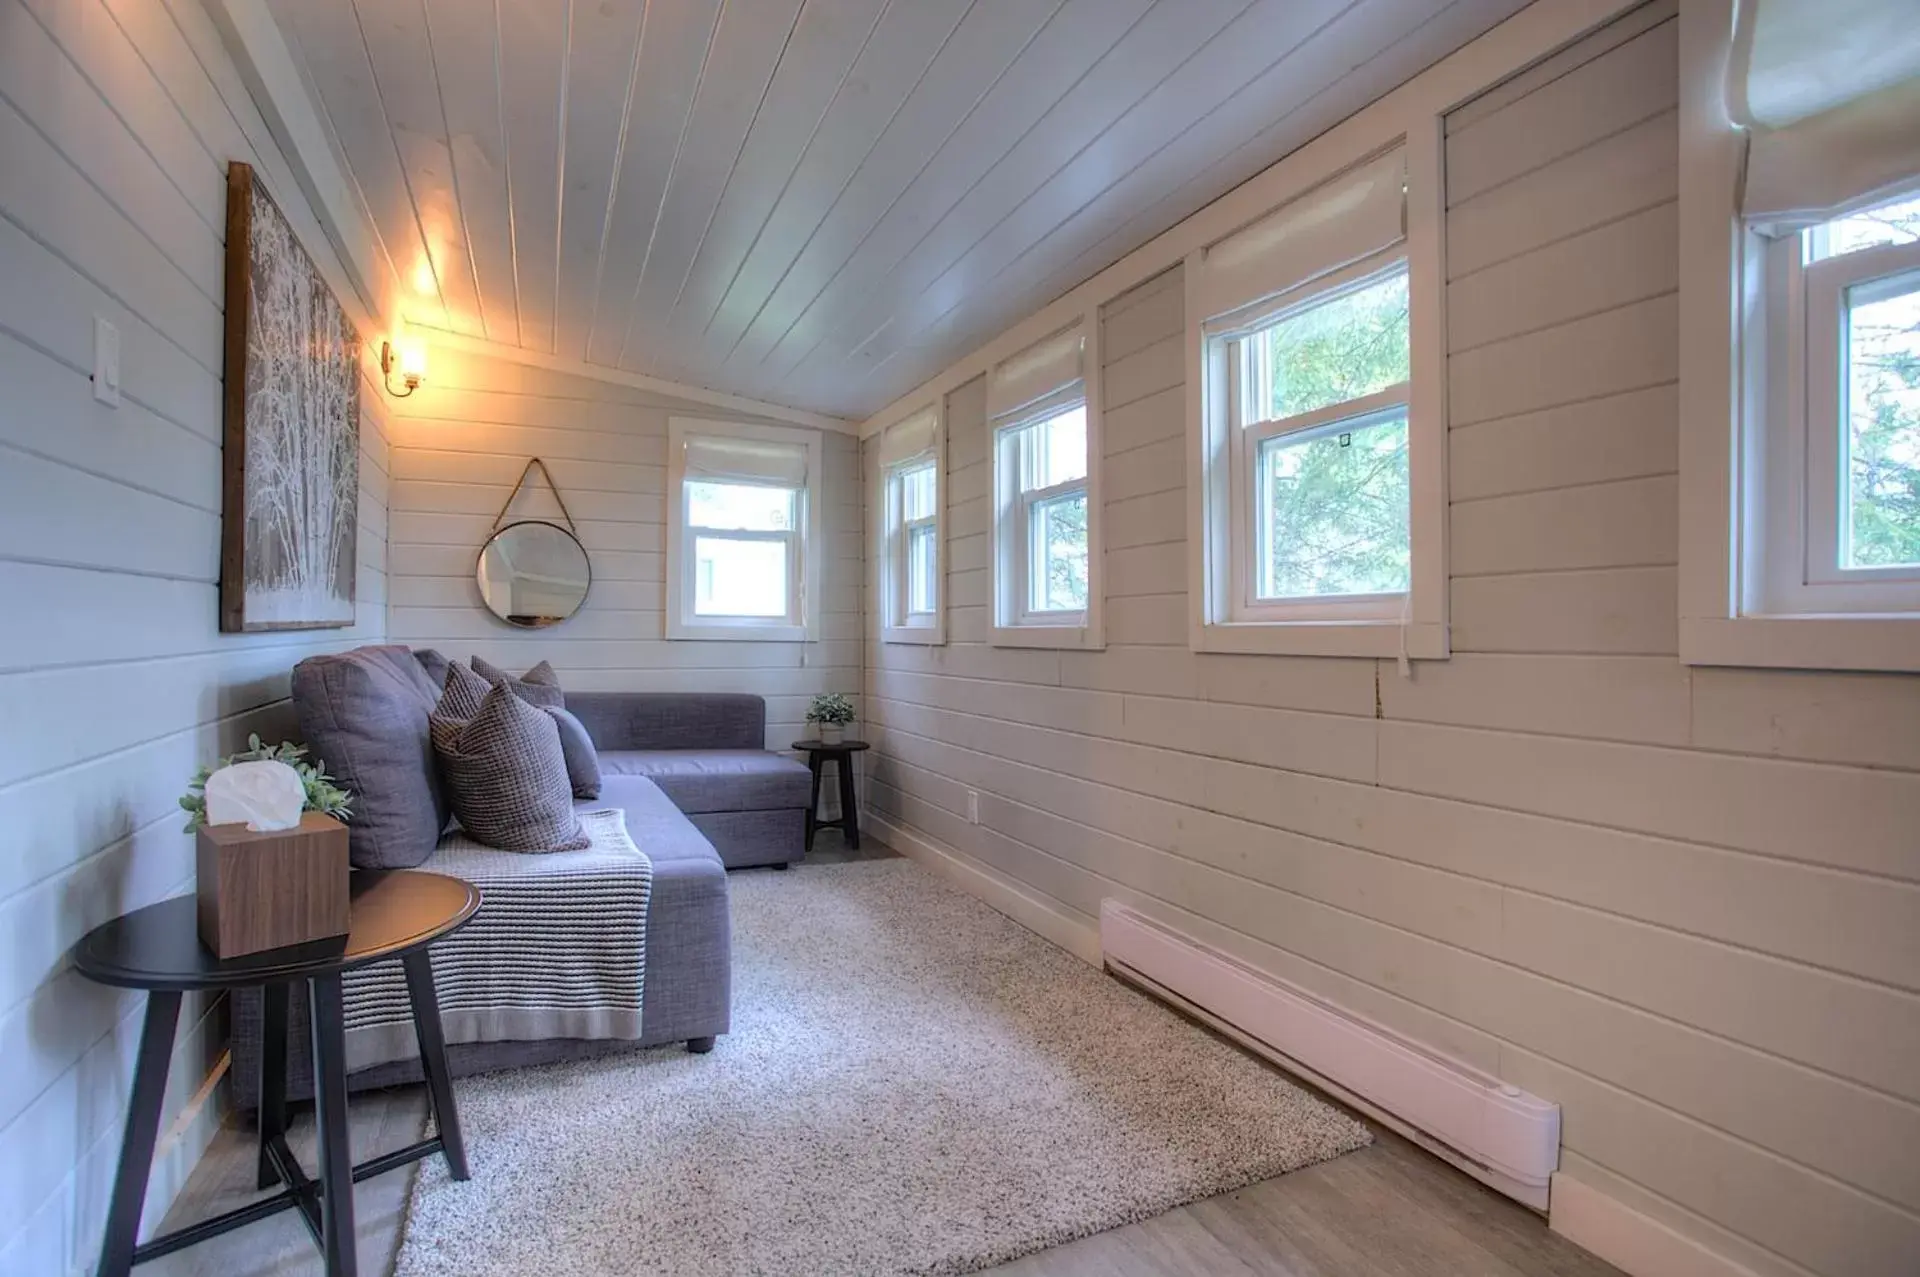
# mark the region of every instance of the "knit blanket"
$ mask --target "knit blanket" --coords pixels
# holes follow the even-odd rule
[[[628,835],[622,811],[614,809],[580,813],[592,843],[584,850],[538,854],[505,852],[480,845],[457,831],[447,836],[421,869],[467,880],[481,891],[482,908],[466,926],[432,945],[432,961],[445,1035],[449,1044],[560,1039],[637,1039],[641,1036],[647,916],[654,867]],[[403,968],[396,958],[348,972],[343,981],[349,1071],[415,1057],[418,1052]]]

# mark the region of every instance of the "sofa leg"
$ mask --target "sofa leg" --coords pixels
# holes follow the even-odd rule
[[[777,862],[770,867],[778,871],[787,871],[790,867],[790,862]]]
[[[703,1054],[711,1052],[716,1044],[716,1037],[711,1036],[688,1039],[685,1047],[690,1054]]]

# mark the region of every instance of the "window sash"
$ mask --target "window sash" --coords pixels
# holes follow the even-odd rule
[[[1069,629],[1087,625],[1087,608],[1057,609],[1034,606],[1034,584],[1044,574],[1043,549],[1037,538],[1036,510],[1058,499],[1077,495],[1090,502],[1090,477],[1094,434],[1088,425],[1086,462],[1081,475],[1046,486],[1035,486],[1041,466],[1039,427],[1077,408],[1088,407],[1083,384],[1079,384],[1028,407],[1020,416],[994,427],[994,438],[1000,529],[997,572],[996,625],[1003,627]],[[1088,581],[1092,590],[1091,544],[1088,548]]]
[[[885,482],[886,549],[886,604],[887,625],[897,628],[931,628],[937,619],[940,602],[942,548],[939,543],[940,496],[936,463],[919,456],[888,469]],[[928,583],[928,607],[919,610],[913,606],[910,556],[915,532],[930,531],[934,541],[932,565]],[[934,484],[933,508],[927,515],[913,519],[904,518],[907,481],[922,472],[933,472]]]
[[[683,579],[691,584],[683,593],[684,622],[698,625],[739,626],[778,624],[799,625],[804,614],[802,541],[798,530],[764,531],[716,527],[688,522],[683,539],[682,558]],[[787,607],[784,613],[714,613],[698,611],[698,544],[702,539],[751,542],[778,543],[784,547]],[[803,492],[796,498],[804,502]]]

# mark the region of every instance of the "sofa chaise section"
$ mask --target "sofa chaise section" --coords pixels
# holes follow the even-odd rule
[[[570,693],[566,707],[582,722],[597,747],[602,775],[609,784],[619,777],[643,777],[655,783],[711,842],[728,868],[788,865],[804,856],[806,812],[811,800],[811,776],[805,764],[766,749],[765,702],[757,695],[716,693]]]

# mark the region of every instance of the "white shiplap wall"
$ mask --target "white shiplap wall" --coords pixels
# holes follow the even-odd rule
[[[370,380],[363,388],[358,627],[251,637],[219,634],[216,609],[220,528],[223,259],[227,161],[250,160],[340,290],[344,276],[207,15],[194,0],[0,0],[0,599],[0,932],[7,944],[0,994],[0,1273],[60,1274],[91,1266],[116,1158],[143,1000],[90,985],[70,971],[64,953],[86,929],[122,911],[193,888],[193,842],[182,835],[176,800],[198,763],[244,745],[246,735],[292,736],[288,671],[302,657],[384,635],[387,461],[383,400]],[[175,1059],[168,1124],[224,1048],[224,1017],[218,1005],[188,1003]],[[89,380],[95,315],[117,324],[123,347],[123,405],[115,411],[93,402]],[[183,1180],[220,1111],[213,1103],[164,1152],[149,1199],[148,1224]]]
[[[570,690],[744,691],[761,694],[768,702],[768,746],[783,750],[800,735],[808,698],[821,691],[858,692],[860,681],[860,527],[856,441],[847,433],[823,432],[825,530],[822,639],[813,643],[666,641],[663,626],[667,419],[671,414],[715,419],[729,414],[624,386],[481,355],[435,348],[424,387],[396,405],[393,421],[391,632],[395,640],[463,659],[476,654],[516,671],[545,658]],[[475,559],[528,460],[543,459],[589,554],[594,580],[582,612],[559,627],[541,631],[518,630],[494,618],[481,603],[474,577]],[[552,492],[536,472],[512,507],[513,517],[561,520]]]
[[[1392,662],[1204,655],[1188,652],[1181,287],[1177,268],[1115,300],[1103,312],[1108,650],[1096,654],[987,647],[988,467],[982,381],[949,394],[949,636],[945,649],[868,643],[867,710],[879,726],[869,799],[904,844],[943,850],[1027,894],[1026,917],[1086,953],[1101,898],[1117,896],[1258,964],[1564,1105],[1563,1170],[1761,1273],[1897,1277],[1920,1265],[1920,678],[1689,669],[1676,660],[1676,24],[1667,21],[1617,46],[1606,36],[1455,113],[1448,141],[1453,656],[1401,681]],[[967,789],[978,790],[980,824],[967,823]]]

